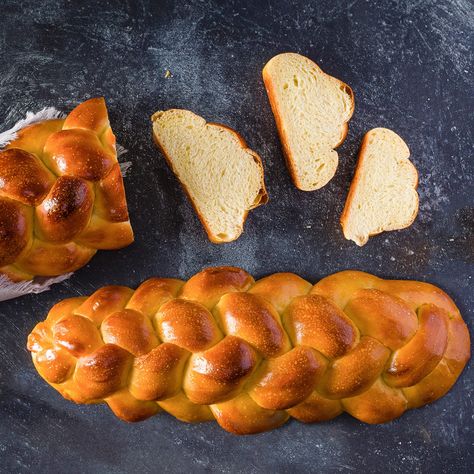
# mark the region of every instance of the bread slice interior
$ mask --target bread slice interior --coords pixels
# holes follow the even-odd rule
[[[409,159],[410,153],[408,147],[401,137],[391,130],[383,128],[376,128],[368,132],[365,136],[362,143],[356,170],[348,195],[341,220],[344,235],[347,239],[352,240],[359,246],[366,244],[370,236],[386,231],[401,229],[410,226],[417,216],[419,199],[417,191],[418,175],[416,168]]]
[[[354,106],[354,98],[351,88],[341,81],[325,73],[310,59],[295,53],[283,53],[272,58],[265,66],[262,74],[276,122],[288,168],[294,183],[301,190],[310,191],[318,189],[328,183],[335,174],[338,164],[338,154],[334,149],[342,143],[348,131],[347,123],[353,114]]]
[[[267,202],[262,162],[259,156],[247,147],[246,143],[238,133],[223,125],[206,122],[203,118],[187,110],[172,109],[165,111],[158,111],[152,117],[154,139],[163,152],[170,166],[187,193],[211,241],[216,243],[227,242],[237,239],[243,231],[243,225],[249,210]]]

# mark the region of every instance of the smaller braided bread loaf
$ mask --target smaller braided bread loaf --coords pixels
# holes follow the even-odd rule
[[[88,262],[98,249],[116,249],[130,244],[133,240],[120,168],[117,157],[114,135],[110,126],[104,98],[94,98],[81,103],[64,119],[48,120],[28,126],[18,132],[18,137],[0,152],[0,275],[6,275],[12,281],[30,280],[35,276],[54,276],[77,270]]]
[[[163,409],[182,421],[195,422],[215,419],[224,429],[237,434],[257,433],[277,427],[292,417],[305,422],[327,421],[345,411],[366,423],[383,423],[398,417],[407,409],[421,406],[440,398],[452,387],[470,356],[469,333],[455,304],[442,290],[429,284],[413,281],[387,281],[358,271],[344,271],[325,278],[314,286],[296,275],[289,273],[274,274],[256,282],[249,274],[237,267],[208,268],[184,282],[176,279],[154,278],[147,280],[134,291],[128,287],[111,286],[100,289],[90,296],[67,299],[54,306],[45,321],[38,324],[29,336],[28,346],[39,374],[65,397],[79,403],[97,403],[105,401],[119,418],[130,422],[148,418]]]

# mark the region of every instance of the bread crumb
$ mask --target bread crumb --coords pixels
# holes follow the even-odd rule
[[[167,69],[165,72],[165,73],[164,77],[167,78],[171,78],[172,76],[172,75],[171,71]]]

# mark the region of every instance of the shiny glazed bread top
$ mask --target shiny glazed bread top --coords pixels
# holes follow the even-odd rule
[[[469,332],[455,304],[442,290],[430,284],[413,281],[388,281],[359,271],[345,271],[326,277],[314,286],[295,274],[278,273],[256,281],[239,267],[207,268],[185,282],[177,279],[151,278],[134,290],[126,287],[112,286],[101,288],[89,297],[67,299],[54,306],[45,321],[38,324],[29,336],[28,346],[39,374],[65,397],[79,403],[96,403],[105,401],[117,416],[128,421],[137,421],[150,417],[163,409],[181,420],[189,422],[215,419],[226,430],[239,434],[254,433],[274,428],[284,423],[290,416],[305,422],[326,421],[345,411],[365,423],[383,423],[400,416],[406,409],[418,407],[440,398],[452,387],[470,356]]]
[[[124,189],[115,147],[115,137],[110,126],[104,98],[95,98],[80,104],[65,119],[49,120],[28,126],[18,132],[18,137],[0,152],[0,273],[5,274],[15,281],[29,279],[35,276],[54,276],[73,271],[86,264],[98,249],[112,249],[124,247],[133,241],[133,234],[129,220]]]

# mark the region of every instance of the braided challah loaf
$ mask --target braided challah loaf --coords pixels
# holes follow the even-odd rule
[[[452,387],[470,356],[469,333],[456,306],[443,291],[429,284],[413,281],[387,281],[358,271],[344,271],[325,278],[314,286],[292,273],[278,273],[255,282],[249,274],[237,267],[208,268],[185,282],[176,279],[154,278],[147,280],[134,291],[128,287],[111,286],[100,289],[90,296],[67,299],[54,306],[45,321],[38,324],[29,336],[28,346],[39,374],[65,397],[79,403],[106,402],[116,415],[123,420],[136,421],[150,417],[163,409],[182,421],[193,422],[215,419],[224,429],[237,434],[255,433],[277,427],[292,417],[305,422],[327,421],[345,411],[366,423],[383,423],[398,417],[408,408],[420,407],[441,397]]]
[[[13,281],[27,280],[37,276],[57,276],[75,270],[86,264],[98,249],[114,249],[123,247],[133,242],[133,235],[128,216],[125,194],[115,147],[115,137],[110,126],[104,98],[95,98],[80,104],[65,119],[49,120],[28,126],[20,131],[17,138],[0,152],[0,274],[6,275]]]

